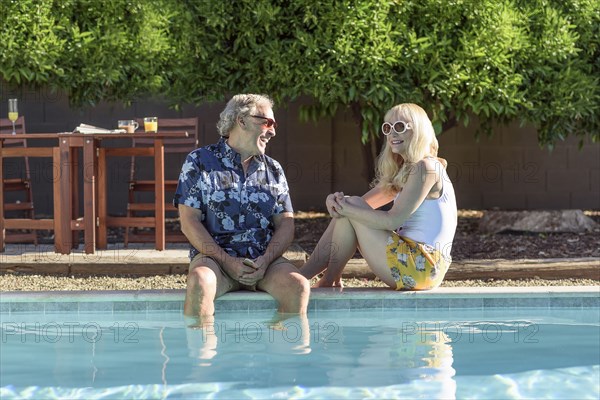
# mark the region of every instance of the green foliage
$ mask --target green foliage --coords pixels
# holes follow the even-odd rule
[[[0,50],[0,73],[8,83],[43,85],[67,91],[73,104],[94,104],[101,100],[122,100],[127,102],[141,95],[167,92],[172,72],[167,67],[177,63],[177,41],[181,26],[177,24],[184,9],[178,4],[167,0],[153,1],[111,0],[107,1],[79,0],[42,1],[36,0],[2,0],[1,20],[6,21],[0,28],[0,41],[9,44]]]
[[[280,0],[151,0],[0,0],[0,44],[0,75],[10,84],[47,85],[68,92],[73,104],[93,104],[101,100],[131,101],[144,95],[163,96],[174,104],[221,100],[236,92],[266,92],[280,102],[307,95],[313,102],[301,110],[302,118],[315,119],[335,114],[339,108],[350,109],[362,129],[362,141],[380,140],[379,128],[384,111],[401,102],[417,102],[429,111],[438,133],[458,123],[467,125],[473,116],[479,117],[484,131],[490,132],[492,125],[517,120],[537,126],[541,145],[550,145],[571,135],[600,140],[600,3],[595,0],[367,0],[299,0],[291,2]]]
[[[32,0],[10,1],[2,0],[0,11],[0,44],[0,71],[4,80],[18,84],[25,83],[46,83],[52,78],[63,73],[60,67],[60,60],[65,50],[65,40],[61,38],[62,28],[56,18],[60,16],[53,12],[51,3]]]

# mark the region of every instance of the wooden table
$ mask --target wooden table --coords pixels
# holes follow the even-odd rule
[[[77,243],[74,239],[74,231],[84,230],[84,251],[88,254],[94,253],[97,247],[101,250],[107,246],[107,226],[125,226],[133,220],[140,226],[153,226],[156,231],[155,249],[165,250],[164,153],[164,138],[181,138],[189,136],[187,132],[176,132],[162,133],[134,133],[136,138],[154,138],[154,145],[150,147],[101,148],[102,140],[125,139],[131,138],[133,134],[90,134],[68,133],[0,135],[0,176],[3,176],[2,158],[23,156],[34,157],[52,157],[58,175],[53,181],[54,197],[54,218],[48,220],[4,219],[4,193],[0,190],[0,251],[4,251],[4,244],[5,229],[53,229],[55,233],[55,252],[69,255],[71,250]],[[110,156],[134,156],[149,156],[154,158],[155,186],[155,217],[107,217],[106,158]],[[3,148],[2,144],[5,139],[58,139],[58,147],[43,147]],[[83,167],[83,218],[79,217],[78,212],[79,187],[78,170]],[[83,149],[83,166],[78,166],[78,153]]]
[[[139,226],[151,226],[155,228],[155,249],[160,250],[165,250],[165,210],[164,187],[164,138],[181,138],[189,136],[187,132],[175,132],[159,133],[111,134],[59,134],[60,158],[63,162],[73,159],[73,148],[83,148],[83,221],[81,221],[84,232],[84,251],[89,254],[94,252],[96,248],[103,249],[107,248],[107,226],[127,226],[134,222]],[[106,159],[111,156],[148,156],[154,158],[155,192],[155,217],[107,217],[107,168]],[[150,147],[135,147],[109,148],[101,147],[101,141],[127,138],[131,138],[134,134],[136,138],[149,138],[154,139],[154,145]],[[73,209],[71,201],[72,197],[68,195],[74,181],[69,166],[61,164],[61,170],[60,189],[64,210],[69,210]],[[80,228],[80,221],[74,220],[63,213],[58,217],[60,234],[63,239],[72,237],[72,230]],[[61,246],[61,252],[67,251],[65,246]]]

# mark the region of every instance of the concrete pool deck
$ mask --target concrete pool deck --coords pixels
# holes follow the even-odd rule
[[[529,308],[600,308],[600,286],[541,286],[537,287],[442,287],[431,291],[413,292],[397,292],[384,288],[318,288],[312,290],[309,311],[363,309],[383,310],[387,308],[416,309],[442,309]],[[23,273],[33,274],[70,275],[148,276],[186,273],[188,268],[187,245],[178,245],[163,252],[140,246],[125,249],[116,244],[94,254],[84,254],[79,248],[69,255],[55,254],[52,246],[8,245],[6,251],[0,254],[0,274]],[[0,313],[4,315],[23,312],[125,312],[183,310],[184,289],[165,289],[160,290],[44,291],[28,292],[0,291]],[[528,278],[551,279],[574,278],[600,280],[600,258],[583,258],[576,259],[514,260],[478,260],[454,261],[446,277],[447,280],[481,279],[523,279]],[[227,294],[216,301],[216,311],[247,311],[276,309],[276,302],[267,293],[240,291]],[[344,277],[374,277],[363,259],[352,259],[346,267]],[[302,265],[306,256],[301,248],[293,247],[285,255],[297,265]]]
[[[188,267],[188,244],[169,244],[169,249],[162,251],[153,250],[150,246],[137,245],[123,248],[121,244],[109,245],[108,250],[100,250],[93,254],[86,254],[80,249],[76,249],[69,255],[56,254],[52,245],[30,245],[8,244],[5,252],[0,253],[0,273],[20,273],[51,274],[68,276],[73,275],[107,275],[111,276],[126,275],[142,276],[176,274],[186,274]],[[567,279],[572,278],[600,280],[600,258],[566,258],[564,259],[525,259],[513,260],[503,259],[487,260],[483,259],[454,261],[446,276],[445,280],[488,279],[525,279],[529,278],[552,279]],[[374,278],[364,259],[351,259],[344,271],[344,277]],[[292,245],[285,256],[298,266],[302,265],[307,255],[298,245]]]

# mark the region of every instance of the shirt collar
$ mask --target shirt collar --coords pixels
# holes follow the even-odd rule
[[[224,156],[234,163],[241,164],[241,155],[230,146],[228,145],[226,137],[220,137],[218,144]],[[253,160],[259,163],[259,166],[262,166],[263,164],[264,157],[253,156]]]
[[[218,145],[221,151],[221,152],[226,158],[235,163],[235,162],[240,163],[240,155],[232,148],[226,142],[227,138],[222,136],[219,140]]]

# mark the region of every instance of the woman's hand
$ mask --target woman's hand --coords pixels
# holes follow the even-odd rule
[[[339,201],[343,200],[344,196],[344,192],[335,192],[335,193],[328,195],[326,201],[326,207],[331,217],[336,218],[338,218],[342,216],[338,211],[339,205]]]
[[[355,201],[364,201],[359,197],[349,196],[345,196],[341,192],[342,196],[335,197],[335,202],[334,207],[338,217],[352,218],[356,209],[357,209]]]

